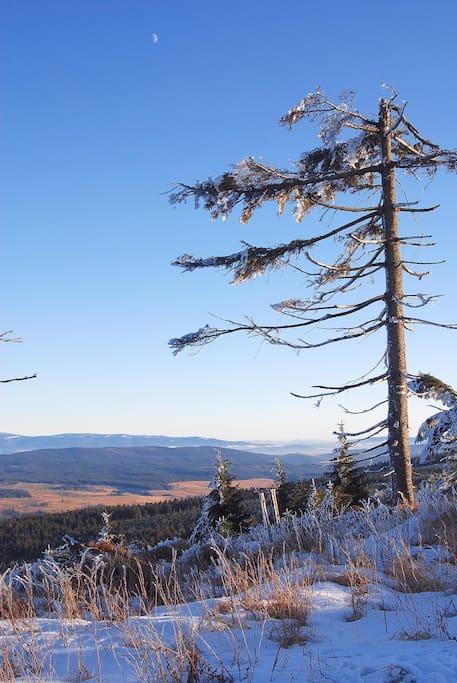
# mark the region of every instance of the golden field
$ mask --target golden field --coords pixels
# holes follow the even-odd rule
[[[83,488],[71,489],[52,484],[19,482],[12,484],[0,482],[0,488],[11,490],[18,489],[27,491],[31,497],[17,498],[0,497],[0,516],[4,513],[13,509],[18,513],[57,512],[79,509],[92,506],[126,505],[152,503],[193,496],[201,496],[208,492],[209,481],[197,481],[171,482],[169,489],[150,490],[148,495],[129,492],[120,493],[114,488],[106,486],[87,486]],[[272,485],[273,480],[266,478],[255,478],[251,479],[238,480],[237,484],[242,488],[264,488]]]

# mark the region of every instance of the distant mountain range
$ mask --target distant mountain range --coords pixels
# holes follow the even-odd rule
[[[284,462],[288,477],[293,480],[322,475],[327,466],[334,444],[323,442],[265,442],[229,441],[199,437],[172,437],[156,435],[92,434],[66,434],[46,436],[28,436],[0,433],[0,482],[9,483],[15,482],[42,483],[73,487],[89,485],[110,486],[121,491],[142,491],[150,489],[166,489],[170,483],[213,479],[215,459],[218,451],[231,460],[233,472],[238,479],[271,478],[274,468],[274,458],[279,455]],[[365,442],[372,446],[376,441]],[[359,458],[367,458],[361,452]],[[377,451],[369,454],[375,456]]]
[[[207,446],[223,448],[232,448],[240,450],[260,452],[271,455],[279,455],[289,453],[298,453],[312,456],[330,452],[335,445],[329,442],[319,441],[302,442],[298,441],[277,442],[273,441],[234,441],[196,436],[180,437],[157,435],[102,434],[82,433],[72,433],[49,435],[26,436],[8,433],[0,433],[0,454],[41,449],[87,447],[94,448],[117,447],[157,446],[173,448],[178,447],[190,447]]]

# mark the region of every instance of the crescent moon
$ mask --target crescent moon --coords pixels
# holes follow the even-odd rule
[[[153,33],[152,36],[152,43],[154,44],[158,43],[159,38],[157,34],[155,33]]]

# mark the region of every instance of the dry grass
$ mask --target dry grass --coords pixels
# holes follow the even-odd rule
[[[68,623],[79,617],[98,623],[104,622],[122,635],[125,646],[130,650],[129,665],[139,681],[149,681],[156,683],[214,681],[224,683],[233,680],[215,654],[215,664],[210,663],[198,647],[198,633],[187,627],[184,620],[175,624],[172,645],[159,635],[150,621],[140,631],[129,618],[134,614],[148,614],[151,608],[160,604],[171,606],[185,603],[186,598],[181,590],[181,582],[175,567],[166,577],[150,566],[147,578],[140,563],[131,567],[135,574],[134,592],[127,571],[120,572],[116,564],[119,559],[114,552],[108,565],[102,569],[81,564],[64,569],[56,568],[43,579],[38,590],[34,584],[37,578],[27,573],[22,579],[23,591],[19,597],[6,576],[0,586],[0,596],[3,607],[2,617],[12,626],[15,634],[14,648],[5,648],[0,654],[0,683],[14,681],[18,676],[27,680],[61,680],[51,668],[52,642],[41,635],[36,613],[36,599],[42,606],[47,604],[49,611],[58,623],[63,646],[69,648],[68,671],[64,680],[80,682],[97,678],[88,668],[82,657],[82,652],[74,654],[75,642],[74,633]],[[155,601],[150,601],[146,581],[154,585]],[[132,610],[132,596],[136,605]],[[99,645],[106,650],[107,644]]]
[[[267,590],[263,596],[263,590],[255,592],[241,599],[240,606],[253,617],[269,625],[268,638],[278,643],[279,648],[287,649],[296,645],[304,645],[309,637],[303,629],[308,623],[311,607],[311,590],[310,586],[301,589],[287,582],[280,585],[275,585],[271,591]]]
[[[394,580],[394,586],[396,590],[405,593],[418,593],[432,591],[439,591],[444,589],[443,583],[438,576],[434,575],[429,567],[411,556],[410,551],[406,549],[393,559],[387,572]]]
[[[331,581],[336,584],[350,588],[351,594],[351,614],[347,616],[345,620],[349,622],[360,620],[365,615],[370,583],[372,582],[376,568],[373,562],[365,555],[361,554],[353,561],[348,555],[346,571],[327,577],[327,580]]]
[[[310,609],[310,604],[309,595],[302,593],[295,588],[289,586],[273,591],[273,596],[269,593],[265,597],[249,595],[240,601],[240,605],[248,612],[257,618],[260,616],[265,619],[288,620],[293,620],[300,626],[305,626],[308,620]]]
[[[15,681],[20,675],[20,669],[17,664],[16,659],[13,653],[6,647],[2,647],[2,659],[0,665],[0,682],[8,682]]]
[[[131,641],[132,654],[131,659],[135,673],[139,681],[149,681],[153,683],[205,683],[211,681],[215,683],[230,683],[233,679],[229,672],[221,664],[214,666],[207,661],[196,644],[195,637],[184,632],[178,628],[175,632],[175,641],[172,647],[160,639],[156,633],[150,633],[148,639],[135,642]]]
[[[46,670],[45,662],[47,654],[40,649],[36,642],[19,641],[15,649],[11,649],[4,648],[2,654],[2,660],[0,664],[0,681],[10,682],[20,678],[29,681],[37,681],[42,680],[42,677]]]
[[[442,545],[448,550],[449,555],[453,562],[457,562],[457,516],[446,513],[435,519],[427,520],[427,523],[422,525],[421,531],[422,535],[422,541],[432,545],[437,544]]]
[[[255,556],[247,557],[243,563],[228,559],[222,555],[218,558],[221,569],[221,579],[227,598],[216,603],[214,616],[216,620],[223,615],[231,615],[231,623],[244,630],[244,620],[250,618],[262,623],[261,632],[265,631],[270,639],[278,643],[279,650],[289,648],[295,645],[304,645],[309,638],[304,629],[308,622],[311,609],[312,583],[300,570],[293,556],[283,558],[277,567],[271,551],[269,554],[261,553]]]
[[[294,646],[304,646],[309,640],[308,636],[297,622],[293,620],[287,620],[285,621],[281,621],[279,625],[274,625],[270,630],[268,635],[269,639],[278,643],[278,649],[288,649]]]
[[[216,604],[216,611],[220,614],[230,614],[234,611],[235,607],[235,604],[232,598],[229,599],[225,599],[221,601]]]
[[[0,595],[0,620],[5,620],[14,623],[19,620],[27,619],[32,616],[30,612],[31,609],[30,602],[16,595],[14,591],[3,592],[3,590]]]

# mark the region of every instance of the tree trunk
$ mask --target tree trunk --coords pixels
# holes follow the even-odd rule
[[[395,168],[392,163],[391,137],[389,133],[391,122],[389,101],[383,100],[380,106],[379,122],[380,126],[383,163],[382,176],[383,197],[382,206],[385,246],[384,250],[385,258],[387,334],[388,400],[388,444],[391,462],[394,470],[394,498],[401,497],[409,506],[414,506],[414,492],[409,439],[407,371],[404,327],[403,318],[403,276],[401,250],[401,244],[398,239],[398,211],[396,207],[396,187]]]

